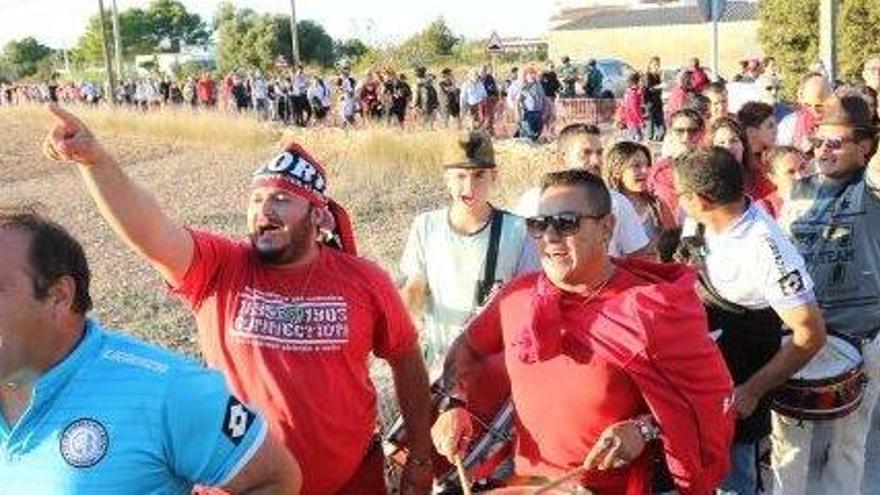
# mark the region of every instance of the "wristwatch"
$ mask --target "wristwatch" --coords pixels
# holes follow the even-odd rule
[[[637,427],[645,443],[650,443],[656,440],[660,437],[660,428],[656,426],[651,415],[644,415],[633,419],[633,421]]]

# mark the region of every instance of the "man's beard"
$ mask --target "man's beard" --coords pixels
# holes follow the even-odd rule
[[[251,243],[260,261],[267,264],[276,265],[281,265],[293,262],[303,257],[310,247],[310,243],[314,242],[313,236],[310,235],[315,227],[311,225],[311,216],[309,212],[299,223],[290,226],[288,230],[290,236],[289,241],[286,245],[272,248],[260,248],[258,241],[259,232],[250,234]]]

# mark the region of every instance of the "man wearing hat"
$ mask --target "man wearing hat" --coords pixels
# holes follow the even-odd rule
[[[534,243],[527,236],[523,218],[493,206],[490,199],[497,182],[496,163],[491,138],[484,131],[472,131],[449,145],[444,154],[444,178],[451,201],[446,207],[417,215],[413,222],[399,267],[407,279],[401,293],[414,319],[422,321],[421,337],[424,355],[431,371],[438,374],[451,344],[461,332],[466,322],[486,303],[492,293],[519,274],[538,270],[540,266],[536,256]],[[481,391],[467,408],[475,415],[488,419],[493,418],[509,395],[508,379],[504,370],[502,356],[498,354],[486,360],[468,385]]]
[[[880,156],[875,154],[877,130],[873,126],[869,108],[863,99],[857,96],[844,96],[823,101],[824,112],[813,139],[818,173],[794,183],[780,220],[788,231],[805,260],[807,269],[815,284],[814,290],[830,334],[838,334],[861,347],[867,381],[859,409],[840,419],[820,422],[797,419],[773,413],[774,440],[773,464],[776,493],[796,495],[818,493],[877,493],[877,487],[862,487],[867,454],[866,445],[872,417],[880,388],[880,286]]]
[[[414,219],[399,267],[407,279],[401,294],[415,317],[424,319],[422,339],[428,365],[441,364],[449,346],[458,335],[467,319],[483,304],[492,290],[523,272],[537,270],[539,265],[535,256],[534,245],[527,237],[523,218],[493,206],[489,201],[498,179],[492,141],[486,133],[476,131],[470,133],[451,146],[446,152],[444,179],[451,201],[447,207],[420,214]]]
[[[43,145],[50,158],[76,162],[89,190],[101,213],[123,240],[156,268],[192,310],[198,323],[201,351],[209,364],[222,370],[235,394],[263,411],[273,431],[302,464],[305,494],[350,493],[385,493],[382,453],[376,435],[376,391],[369,378],[370,352],[390,363],[401,409],[410,435],[411,456],[402,476],[403,493],[428,493],[431,487],[428,382],[415,331],[390,277],[379,267],[353,255],[354,243],[345,211],[327,197],[327,179],[323,167],[296,143],[288,143],[283,152],[253,173],[247,217],[249,240],[235,241],[210,232],[184,228],[167,216],[153,196],[126,176],[116,162],[76,117],[57,107],[50,107],[57,121]],[[342,249],[332,249],[319,242],[319,226],[332,226],[331,242]],[[330,211],[334,222],[324,221]]]

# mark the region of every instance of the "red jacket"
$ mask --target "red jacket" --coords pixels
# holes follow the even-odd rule
[[[639,88],[628,87],[624,96],[622,112],[622,119],[624,124],[630,128],[640,128],[644,126],[643,103],[643,91]]]
[[[696,274],[691,268],[677,264],[664,264],[635,260],[615,260],[622,285],[609,284],[613,295],[582,311],[584,305],[553,285],[543,273],[529,274],[508,283],[483,311],[472,320],[466,330],[470,347],[484,357],[503,349],[518,423],[529,423],[518,435],[517,470],[529,475],[572,467],[571,459],[579,460],[591,447],[577,442],[582,430],[563,437],[549,425],[541,423],[540,409],[557,421],[573,423],[569,427],[600,429],[606,427],[567,417],[564,411],[554,410],[554,397],[563,404],[573,404],[580,396],[570,394],[573,383],[557,382],[540,408],[530,401],[543,401],[534,392],[542,377],[560,377],[560,369],[569,366],[573,381],[585,375],[577,364],[566,365],[566,359],[579,363],[577,356],[594,355],[597,366],[622,372],[627,378],[596,385],[596,389],[619,399],[620,411],[632,411],[633,393],[660,425],[665,460],[681,495],[711,495],[727,474],[730,465],[729,450],[734,436],[733,382],[719,349],[709,336],[705,309],[695,290]],[[646,495],[651,487],[651,455],[645,454],[622,471],[586,473],[581,482],[603,493]],[[609,410],[594,411],[593,417],[615,416],[611,400],[602,404]]]
[[[619,324],[615,332],[605,335],[593,333],[587,336],[602,357],[626,369],[639,387],[654,417],[660,425],[666,461],[679,492],[684,495],[710,495],[726,476],[730,467],[729,450],[733,440],[735,416],[732,406],[733,382],[718,348],[708,335],[708,324],[703,305],[695,291],[696,276],[690,268],[676,264],[657,264],[652,262],[630,259],[618,262],[619,268],[628,270],[655,282],[649,285],[636,287],[602,309],[603,316]]]

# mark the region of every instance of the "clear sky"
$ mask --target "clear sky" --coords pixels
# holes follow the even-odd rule
[[[382,43],[401,39],[417,31],[437,16],[443,15],[454,31],[470,38],[487,37],[495,29],[502,36],[537,36],[544,32],[558,0],[297,0],[297,18],[317,20],[334,38],[359,37],[373,43]],[[54,48],[72,47],[83,32],[87,19],[97,11],[97,0],[0,0],[0,44],[26,36],[32,36]],[[289,13],[290,0],[238,0],[234,2],[237,7],[249,7],[260,12]],[[189,10],[197,12],[209,22],[221,0],[182,0]],[[149,0],[116,0],[120,10],[130,7],[143,7],[149,4]],[[103,0],[107,9],[112,0]]]

